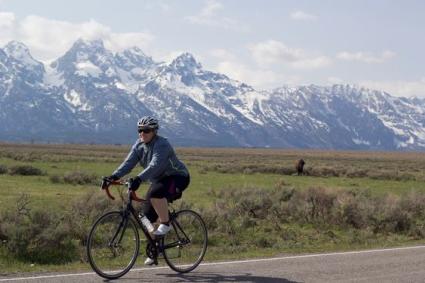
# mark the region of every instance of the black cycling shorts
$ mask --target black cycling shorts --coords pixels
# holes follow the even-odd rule
[[[154,183],[152,183],[146,194],[146,201],[143,203],[142,208],[143,212],[151,222],[155,222],[158,217],[150,201],[150,198],[167,198],[168,202],[171,202],[178,199],[182,196],[182,192],[187,188],[190,182],[190,176],[170,176],[162,179]]]
[[[181,197],[182,193],[188,186],[190,182],[190,176],[185,176],[176,175],[172,176],[165,177],[151,184],[151,185],[147,192],[146,197],[147,200],[151,198],[167,198],[168,201],[172,201],[177,199]]]

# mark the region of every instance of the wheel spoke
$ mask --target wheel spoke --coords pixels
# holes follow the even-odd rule
[[[168,265],[174,270],[178,272],[188,272],[197,267],[202,260],[207,248],[207,231],[204,223],[201,217],[196,213],[190,210],[184,210],[177,213],[176,218],[172,221],[173,228],[164,238],[163,242],[164,252],[164,257]]]
[[[139,237],[136,225],[132,219],[123,217],[120,212],[110,212],[99,218],[93,226],[90,232],[87,245],[88,259],[94,271],[104,278],[113,279],[120,277],[130,270],[134,263],[137,257],[139,249]]]

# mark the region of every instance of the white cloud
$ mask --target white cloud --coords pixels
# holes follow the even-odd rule
[[[225,61],[232,61],[236,60],[236,58],[233,53],[232,53],[225,49],[217,48],[219,49],[214,49],[209,52],[210,55],[220,60]]]
[[[254,69],[244,64],[228,61],[221,61],[214,70],[218,72],[225,74],[231,78],[239,81],[244,82],[255,87],[260,88],[266,87],[271,85],[275,85],[277,81],[284,81],[282,77],[278,74],[270,70]]]
[[[159,2],[158,4],[163,11],[166,12],[170,11],[171,10],[171,6],[168,4],[164,2]]]
[[[106,48],[116,51],[125,49],[130,47],[137,46],[146,51],[154,40],[155,37],[150,33],[146,32],[147,33],[139,33],[131,32],[129,33],[112,33],[107,36],[105,34],[104,39]]]
[[[348,51],[339,52],[336,56],[336,58],[347,61],[358,61],[368,63],[382,63],[396,56],[395,52],[389,50],[385,50],[379,54],[375,55],[370,52],[361,52],[363,51],[355,52],[346,52]]]
[[[155,51],[152,56],[158,60],[162,62],[164,62],[168,64],[172,62],[175,59],[182,54],[186,52],[187,51],[181,50],[176,50],[168,52]],[[195,59],[197,59],[196,56]]]
[[[213,49],[208,54],[220,60],[212,69],[212,70],[226,75],[231,78],[248,84],[258,89],[273,88],[277,86],[281,86],[284,84],[298,84],[302,81],[299,77],[292,75],[287,75],[281,72],[272,70],[267,68],[254,68],[245,62],[241,62],[236,55],[229,51],[224,49]]]
[[[12,13],[0,12],[0,44],[3,42],[7,42],[11,40],[16,32],[15,29],[15,25],[16,19],[14,14]]]
[[[300,11],[296,11],[290,14],[290,18],[294,20],[308,21],[312,21],[317,19],[317,16],[304,12],[299,10]]]
[[[15,21],[15,16],[13,13],[5,12],[0,12],[0,29],[5,29],[9,28],[13,26]]]
[[[424,77],[416,81],[400,81],[402,80],[396,81],[362,81],[358,84],[372,89],[381,90],[385,91],[392,95],[397,96],[410,97],[415,96],[425,98],[425,77]]]
[[[249,49],[257,63],[261,65],[266,64],[266,65],[276,63],[276,61],[284,61],[293,62],[299,60],[304,57],[302,49],[296,49],[290,48],[278,41],[273,40],[269,40],[269,41],[258,43],[250,46]]]
[[[159,9],[163,12],[168,12],[172,10],[172,7],[169,2],[168,2],[164,0],[158,0],[154,1],[150,1],[152,2],[144,1],[144,9],[155,11],[156,11]]]
[[[199,16],[204,17],[211,17],[215,16],[216,12],[222,9],[223,7],[223,5],[222,4],[218,2],[213,0],[209,0],[201,11],[199,15]]]
[[[318,56],[320,57],[309,58],[298,60],[293,62],[292,65],[294,68],[301,69],[317,69],[331,65],[331,61],[328,57],[324,56]]]
[[[323,55],[315,56],[308,53],[305,50],[301,49],[287,47],[286,45],[281,42],[273,40],[268,40],[268,41],[255,44],[248,47],[253,57],[259,66],[267,66],[279,64],[284,64],[293,68],[298,69],[315,69],[322,68],[328,66],[332,63],[331,59]]]
[[[342,84],[344,83],[343,79],[342,79],[338,77],[330,76],[332,77],[328,77],[327,79],[327,83],[332,84],[332,85],[335,84]]]
[[[116,51],[133,46],[137,46],[143,49],[147,48],[155,38],[150,32],[130,33],[114,33],[109,27],[92,20],[79,23],[72,23],[64,21],[53,20],[38,16],[30,15],[19,21],[15,19],[13,14],[6,15],[2,12],[0,15],[0,44],[4,45],[11,40],[15,40],[20,41],[27,45],[36,59],[44,61],[48,61],[56,58],[64,54],[79,37],[87,40],[100,39],[104,41],[106,47]]]
[[[200,14],[185,17],[184,19],[189,22],[193,24],[205,25],[206,26],[225,29],[226,30],[230,30],[242,32],[246,32],[250,29],[247,26],[231,18],[218,15],[218,13],[223,9],[223,5],[219,2],[214,0],[209,0],[199,13]]]

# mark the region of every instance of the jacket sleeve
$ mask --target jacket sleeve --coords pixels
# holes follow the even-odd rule
[[[128,174],[137,164],[140,159],[137,151],[137,147],[138,143],[135,143],[126,158],[123,162],[112,174],[120,178]]]
[[[168,159],[171,147],[167,142],[163,142],[159,143],[155,143],[152,154],[152,158],[147,167],[138,175],[141,180],[144,181],[150,180],[158,177],[162,175],[167,167]]]

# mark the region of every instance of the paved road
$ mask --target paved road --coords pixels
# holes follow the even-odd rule
[[[141,268],[137,266],[128,274],[115,282],[225,282],[280,282],[284,283],[297,282],[425,282],[425,246],[412,247],[378,250],[339,253],[315,254],[254,260],[211,263],[205,263],[192,272],[184,275],[177,274],[166,267]],[[27,276],[19,278],[8,278],[0,277],[0,282],[97,282],[106,282],[103,279],[92,273],[82,273],[78,274],[55,274],[32,276]]]

